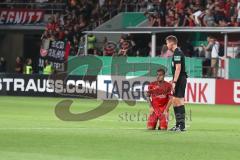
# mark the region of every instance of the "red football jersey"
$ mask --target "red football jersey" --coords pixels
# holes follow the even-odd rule
[[[165,107],[167,104],[171,95],[172,85],[169,83],[165,81],[161,83],[160,83],[156,81],[151,83],[150,83],[148,87],[148,92],[152,100],[152,105],[155,107]]]

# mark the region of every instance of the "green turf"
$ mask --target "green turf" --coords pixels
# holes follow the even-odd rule
[[[153,160],[157,159],[172,160],[204,160],[208,159],[215,160],[236,160],[240,155],[240,108],[236,106],[189,105],[187,105],[188,119],[187,123],[188,127],[188,131],[184,133],[177,133],[153,131],[149,131],[145,130],[147,107],[146,103],[138,103],[134,108],[122,103],[112,112],[102,117],[91,121],[83,122],[64,122],[56,118],[54,111],[55,105],[63,99],[46,98],[6,97],[0,97],[0,160],[77,160],[81,159],[92,160],[107,160],[124,159],[135,160]],[[74,112],[81,112],[90,110],[100,103],[94,100],[76,100],[71,110]],[[139,113],[140,111],[140,117],[133,117]],[[171,126],[174,121],[171,117]],[[191,119],[190,116],[190,109],[191,111]]]

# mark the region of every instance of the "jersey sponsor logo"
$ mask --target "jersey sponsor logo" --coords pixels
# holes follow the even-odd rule
[[[181,56],[174,56],[174,61],[181,61]]]

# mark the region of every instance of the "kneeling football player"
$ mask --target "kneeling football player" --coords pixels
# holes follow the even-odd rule
[[[150,130],[155,130],[158,122],[159,122],[159,126],[158,129],[161,130],[167,130],[168,128],[168,111],[166,114],[166,110],[171,104],[171,97],[172,85],[164,80],[165,76],[165,70],[163,69],[159,69],[157,72],[157,79],[155,82],[151,82],[148,87],[147,96],[147,101],[149,102],[150,108],[150,114],[148,118],[147,127]]]

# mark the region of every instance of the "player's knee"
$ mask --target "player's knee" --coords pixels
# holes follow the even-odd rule
[[[166,127],[161,127],[160,130],[163,131],[167,131],[168,128]]]
[[[147,126],[147,129],[150,130],[155,130],[155,127],[149,126]]]

